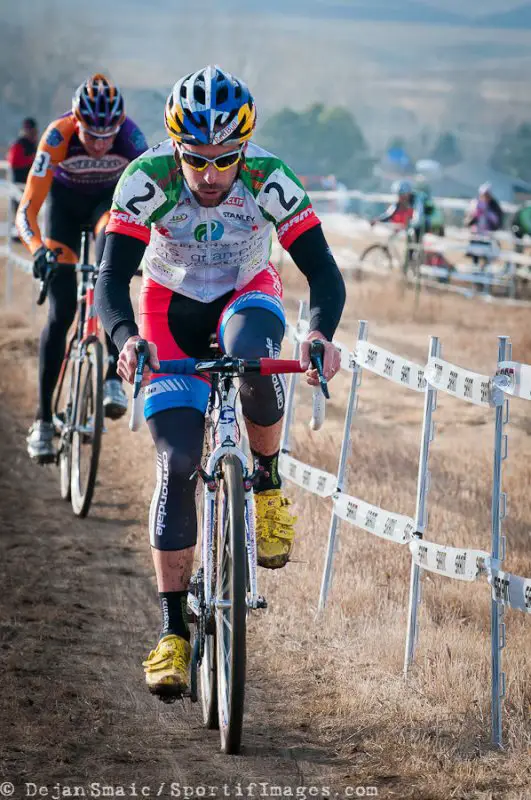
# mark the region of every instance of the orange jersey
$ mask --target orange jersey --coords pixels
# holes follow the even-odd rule
[[[33,255],[43,244],[37,220],[38,215],[54,180],[77,193],[95,195],[116,185],[121,174],[128,164],[148,148],[142,133],[130,119],[126,119],[117,135],[109,152],[100,157],[89,156],[78,138],[78,124],[73,114],[68,113],[50,124],[41,138],[19,207],[16,219],[16,224],[22,239]]]

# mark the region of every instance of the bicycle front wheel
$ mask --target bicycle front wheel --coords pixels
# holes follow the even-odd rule
[[[75,514],[84,518],[89,510],[95,486],[103,428],[103,348],[99,339],[92,339],[86,346],[86,350],[79,364],[78,392],[72,439],[71,495],[72,505]]]
[[[200,670],[200,688],[203,722],[208,729],[219,729],[218,708],[217,672],[215,617],[210,608],[205,623],[205,627]],[[196,501],[198,521],[198,529],[203,531],[204,505],[204,493],[203,484],[198,481],[196,487]],[[206,466],[210,453],[209,441],[211,441],[210,430],[205,432],[202,462]],[[217,541],[214,536],[213,543],[213,564],[216,565]],[[214,569],[213,585],[209,586],[209,595],[215,597],[215,571]],[[216,513],[219,513],[221,505],[219,492]],[[212,425],[211,419],[207,415],[206,428]]]
[[[380,272],[388,272],[392,270],[393,266],[393,262],[390,250],[387,246],[379,244],[373,244],[365,249],[360,256],[359,261],[372,270]]]
[[[58,462],[60,478],[60,493],[63,500],[71,501],[71,431],[73,422],[72,418],[76,376],[76,361],[73,355],[76,351],[76,342],[73,338],[69,344],[67,352],[64,358],[56,395],[54,414],[54,423],[60,435]]]
[[[229,754],[236,754],[240,751],[243,721],[246,666],[247,573],[245,514],[245,500],[242,465],[237,456],[229,455],[223,458],[220,490],[222,494],[221,512],[218,516],[218,566],[216,600],[216,618],[218,705],[219,725],[222,751]]]

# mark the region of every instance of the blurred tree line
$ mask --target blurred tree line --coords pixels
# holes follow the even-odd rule
[[[531,183],[531,123],[521,123],[515,130],[510,130],[503,133],[494,150],[491,160],[491,166],[495,169]]]
[[[257,140],[262,147],[273,152],[285,161],[299,175],[334,175],[340,181],[350,186],[371,174],[374,162],[360,128],[352,114],[347,109],[340,107],[327,108],[319,102],[300,112],[285,108],[269,117],[258,131]]]

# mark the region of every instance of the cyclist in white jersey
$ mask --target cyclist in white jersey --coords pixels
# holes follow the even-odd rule
[[[309,368],[309,343],[316,337],[324,341],[324,374],[329,379],[339,370],[339,353],[331,341],[341,315],[345,298],[344,284],[306,192],[292,171],[277,157],[249,142],[255,127],[255,103],[245,83],[219,68],[210,66],[178,81],[168,99],[164,120],[170,138],[145,153],[126,169],[116,189],[96,294],[97,306],[106,329],[120,350],[119,375],[132,383],[136,362],[135,345],[140,335],[149,342],[152,368],[157,369],[159,359],[208,357],[210,337],[215,332],[220,347],[231,356],[246,358],[278,355],[285,329],[281,279],[269,259],[273,230],[310,284],[311,329],[302,348],[302,366]],[[157,483],[150,512],[150,535],[162,614],[162,627],[158,643],[144,663],[147,686],[155,694],[181,693],[187,687],[190,653],[186,600],[196,541],[195,483],[189,477],[200,460],[209,384],[204,377],[147,375],[145,415],[157,449]],[[284,404],[284,383],[277,376],[242,379],[240,396],[251,448],[262,473],[256,488],[258,564],[268,568],[284,567],[292,551],[295,521],[281,487],[278,460]],[[143,258],[144,281],[140,302],[140,331],[135,321],[128,285]],[[309,369],[307,381],[314,385],[318,376]]]

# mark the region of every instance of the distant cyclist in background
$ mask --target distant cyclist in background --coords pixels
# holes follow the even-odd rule
[[[518,208],[511,222],[511,230],[515,238],[519,240],[516,246],[518,252],[523,252],[523,245],[521,241],[525,236],[531,236],[531,201],[528,200]]]
[[[57,259],[58,264],[49,286],[49,316],[40,338],[39,401],[35,420],[28,435],[28,454],[36,460],[47,460],[55,454],[52,414],[52,400],[66,346],[66,336],[75,316],[77,292],[76,272],[73,268],[79,257],[82,226],[92,225],[96,238],[96,263],[100,262],[114,189],[125,167],[147,149],[145,138],[137,126],[125,115],[123,98],[119,90],[103,75],[95,74],[82,83],[74,94],[72,109],[50,124],[42,136],[16,218],[17,229],[34,259],[33,273],[35,278],[41,279],[48,269],[50,258]],[[104,386],[104,405],[106,417],[119,418],[127,411],[127,398],[117,374],[118,350],[107,336],[109,363]],[[37,219],[40,208],[47,197],[45,224],[46,238],[42,238]]]
[[[38,129],[36,120],[32,117],[28,117],[23,120],[20,132],[17,138],[10,146],[6,157],[11,170],[11,178],[14,183],[21,184],[25,184],[37,150],[38,134]],[[18,200],[12,197],[13,218],[15,217],[18,209]],[[17,232],[11,237],[18,240]]]
[[[405,179],[394,182],[391,188],[391,192],[397,196],[395,201],[380,215],[374,218],[370,222],[371,226],[378,222],[385,223],[389,222],[406,228],[409,226],[413,216],[413,188],[410,181]]]

